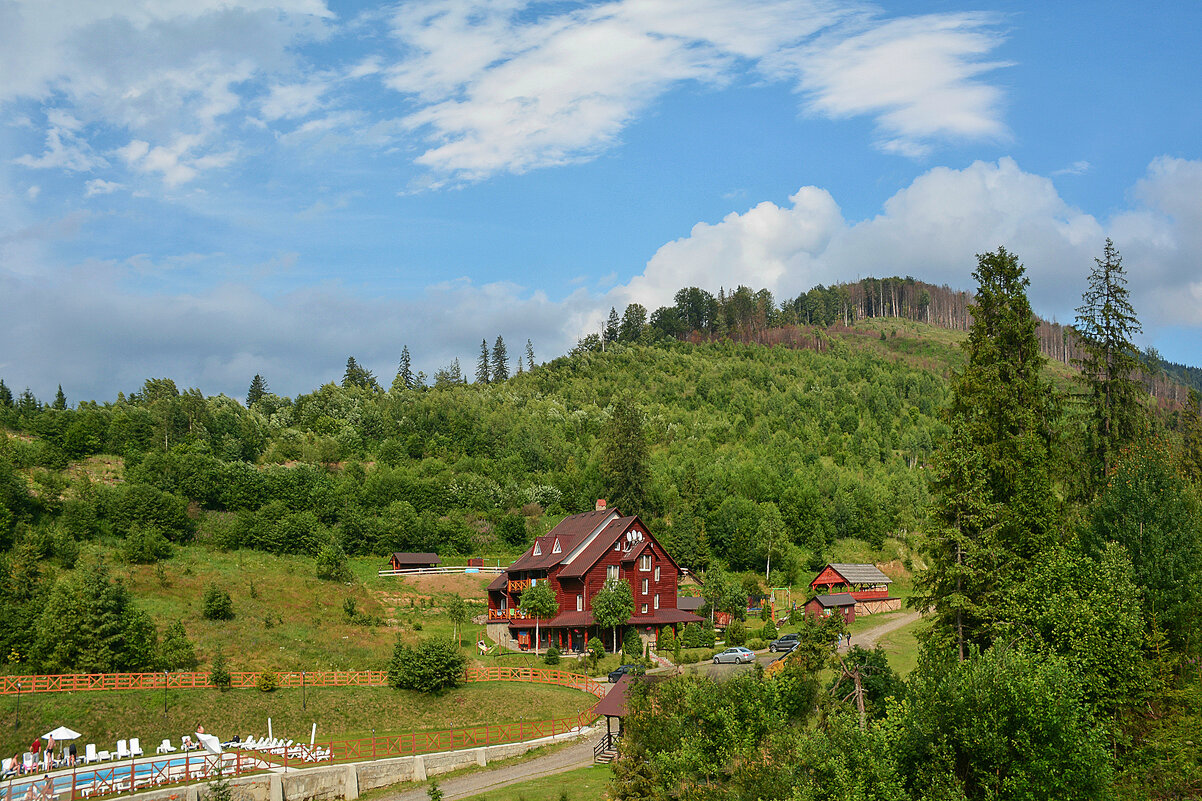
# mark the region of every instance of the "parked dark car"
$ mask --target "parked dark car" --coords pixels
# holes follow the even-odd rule
[[[645,668],[639,665],[628,664],[620,666],[611,672],[608,677],[611,683],[617,682],[622,676],[628,673],[635,675],[643,675],[645,672]]]
[[[773,641],[768,645],[768,650],[772,652],[783,651],[788,651],[795,647],[799,640],[799,633],[788,633]]]

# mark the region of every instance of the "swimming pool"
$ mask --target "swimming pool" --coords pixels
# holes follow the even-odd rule
[[[239,751],[223,753],[219,756],[200,751],[183,755],[104,765],[78,765],[74,771],[62,771],[46,775],[26,777],[5,782],[0,788],[0,801],[18,801],[56,798],[60,801],[146,788],[161,784],[180,782],[212,776],[220,770],[223,775],[232,776],[269,767],[267,763],[252,754]]]

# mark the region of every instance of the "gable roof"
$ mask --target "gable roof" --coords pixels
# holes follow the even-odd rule
[[[562,578],[577,578],[585,575],[590,568],[612,547],[629,527],[638,519],[634,516],[617,518],[610,522],[593,540],[587,547],[572,559],[558,575]]]
[[[827,566],[835,571],[850,584],[889,584],[893,581],[873,564],[832,563]]]
[[[705,599],[701,597],[679,596],[677,599],[677,608],[684,611],[693,612],[697,612],[705,603]]]
[[[573,550],[608,518],[617,514],[615,509],[602,509],[570,516],[565,518],[546,535],[536,538],[535,543],[521,556],[508,567],[507,571],[545,570],[559,563],[570,556]],[[560,541],[562,553],[553,553],[556,538]],[[536,544],[541,552],[538,556],[534,553]]]
[[[440,557],[435,553],[394,552],[390,556],[390,561],[395,561],[402,564],[437,564],[441,563]]]
[[[816,596],[813,600],[818,602],[823,608],[855,606],[857,602],[855,598],[846,593],[838,593],[840,594],[822,595]]]

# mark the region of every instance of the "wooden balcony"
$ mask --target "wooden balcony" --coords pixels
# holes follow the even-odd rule
[[[488,611],[488,618],[490,621],[495,620],[510,620],[527,619],[530,617],[517,608],[499,609],[489,609]]]
[[[513,580],[508,580],[508,592],[512,594],[520,594],[526,589],[531,586],[531,579]]]

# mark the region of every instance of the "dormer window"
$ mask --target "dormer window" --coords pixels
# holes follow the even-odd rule
[[[552,552],[554,554],[561,553],[562,549],[560,543],[557,538],[554,542]]]
[[[652,558],[650,554],[645,554],[640,557],[640,563],[639,567],[640,571],[650,571],[651,569]]]
[[[541,556],[542,554],[540,543],[536,542],[533,549],[533,556]]]

